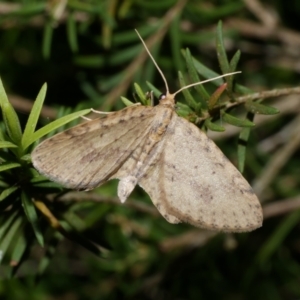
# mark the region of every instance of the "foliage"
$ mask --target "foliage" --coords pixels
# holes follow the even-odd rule
[[[300,216],[295,199],[293,209],[286,209],[285,215],[270,219],[267,214],[275,200],[282,199],[282,207],[299,194],[299,162],[287,140],[290,162],[286,166],[270,152],[260,150],[261,140],[270,138],[289,122],[283,118],[270,119],[268,126],[256,126],[257,114],[281,116],[275,104],[265,104],[266,92],[252,98],[257,85],[265,89],[283,85],[294,86],[293,71],[273,72],[278,66],[260,65],[262,58],[251,68],[251,60],[243,59],[243,51],[229,51],[225,40],[232,40],[235,49],[241,39],[237,36],[238,28],[226,29],[236,14],[241,15],[247,9],[241,1],[210,1],[215,9],[210,9],[207,1],[92,1],[34,1],[6,3],[8,11],[0,4],[3,16],[0,22],[1,29],[0,71],[8,96],[0,83],[0,100],[2,115],[0,143],[0,275],[0,296],[12,299],[46,299],[67,296],[76,299],[148,298],[152,299],[261,298],[280,299],[300,296],[298,285],[300,276],[299,255],[295,246],[297,241],[297,226]],[[71,192],[38,174],[31,164],[30,153],[38,141],[64,126],[90,112],[89,107],[105,110],[121,109],[120,96],[126,105],[132,104],[134,99],[149,106],[151,97],[144,92],[149,88],[157,98],[161,93],[162,80],[150,59],[143,51],[133,28],[139,30],[164,73],[172,90],[220,75],[216,71],[219,64],[221,74],[242,70],[242,74],[231,75],[184,91],[177,96],[178,113],[205,130],[218,132],[222,139],[231,128],[240,133],[238,143],[228,140],[220,144],[222,150],[232,159],[236,158],[239,168],[253,184],[261,200],[273,201],[264,205],[266,218],[263,228],[247,234],[219,234],[193,228],[187,224],[174,225],[167,223],[158,213],[143,190],[136,189],[125,205],[121,205],[116,197],[116,182],[111,182],[89,193]],[[19,104],[14,93],[31,98],[42,85],[34,104],[23,99]],[[272,150],[282,156],[288,150],[274,146]],[[265,183],[264,169],[271,169],[269,179],[269,184]],[[44,105],[47,86],[44,82],[48,84],[47,100],[57,111]],[[215,55],[209,44],[216,37]],[[225,30],[217,20],[221,18],[225,21]],[[178,70],[178,88],[173,74]],[[208,29],[218,22],[217,31]],[[127,90],[134,86],[134,96]],[[292,140],[297,148],[297,135]],[[55,119],[51,122],[40,115]],[[278,94],[277,90],[269,93],[274,96]],[[21,109],[29,115],[17,113]],[[295,119],[293,130],[298,126]],[[199,31],[204,26],[208,31]]]

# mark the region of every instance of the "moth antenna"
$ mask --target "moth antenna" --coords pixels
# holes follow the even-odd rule
[[[183,87],[174,93],[173,95],[175,98],[176,94],[177,94],[186,89],[191,87],[205,83],[211,81],[221,78],[235,74],[241,73],[241,71],[235,71],[237,72],[233,72],[225,74],[212,78],[198,82],[197,83],[193,83]]]
[[[161,75],[162,78],[165,84],[166,90],[166,94],[169,94],[169,88],[165,77],[164,76],[163,72],[161,70],[155,60],[151,54],[144,41],[137,30],[135,29],[136,32],[138,36],[143,44],[145,49],[153,62],[155,66]]]

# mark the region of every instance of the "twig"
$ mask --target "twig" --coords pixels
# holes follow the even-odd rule
[[[254,99],[274,97],[279,96],[293,94],[300,94],[300,86],[295,88],[289,88],[279,89],[250,94],[248,95],[235,98],[238,103],[230,103],[225,107],[230,107],[244,103],[249,100],[254,100]],[[10,101],[15,108],[20,111],[30,113],[33,103],[33,101],[22,97],[18,95],[9,95]],[[299,104],[299,100],[293,97],[289,99],[291,100],[285,98],[284,104],[282,104],[282,99],[279,100],[273,104],[273,105],[279,109],[281,113],[289,113],[297,111]],[[50,107],[43,105],[41,116],[45,118],[54,119],[58,116],[56,110]],[[259,124],[261,122],[256,118],[256,124]],[[222,138],[227,133],[222,133]],[[232,135],[236,134],[236,130]]]
[[[109,197],[101,196],[98,194],[90,192],[70,192],[60,197],[59,196],[59,201],[73,201],[77,202],[86,201],[99,202],[110,203],[114,204],[121,205],[121,204],[120,200],[116,197]],[[151,215],[155,217],[161,216],[160,215],[156,208],[154,207],[133,199],[129,199],[129,200],[125,202],[124,206],[136,209],[137,210]],[[52,197],[53,201],[54,197]]]
[[[300,208],[300,197],[298,196],[294,198],[291,198],[278,201],[265,205],[263,209],[264,219],[280,215],[285,214],[298,209]]]
[[[259,143],[257,147],[258,151],[267,153],[272,151],[278,147],[278,146],[283,144],[287,142],[291,139],[291,132],[293,132],[293,128],[298,127],[299,129],[300,125],[300,115],[299,115],[295,118],[285,126],[278,132],[273,135],[268,137]]]
[[[132,233],[133,233],[143,238],[145,238],[149,236],[150,232],[148,231],[152,230],[147,226],[146,226],[139,222],[133,219],[131,219],[124,215],[118,214],[110,214],[107,219],[109,223],[118,225],[126,235],[132,235]]]
[[[259,23],[238,18],[228,18],[224,23],[224,29],[233,29],[246,36],[259,38],[264,40],[268,38],[272,38],[282,42],[282,43],[296,47],[300,47],[300,36],[298,32],[287,29],[286,28],[278,27],[274,30],[270,30],[269,28],[261,26],[261,24]]]
[[[180,235],[163,240],[160,244],[160,248],[165,252],[169,252],[174,249],[179,248],[185,247],[192,248],[201,247],[207,244],[208,241],[218,234],[218,232],[212,231],[207,231],[198,229],[194,229],[186,232]]]
[[[254,121],[256,126],[254,127],[256,128],[265,124],[271,121],[273,122],[277,119],[282,117],[282,115],[300,113],[299,98],[293,95],[289,96],[282,97],[277,99],[272,102],[272,106],[276,107],[280,112],[280,114],[269,116],[261,115],[257,114]],[[218,132],[208,131],[208,135],[211,139],[216,140],[225,139],[237,135],[241,129],[235,126],[225,124],[226,132]]]
[[[228,108],[241,103],[245,103],[247,101],[258,99],[264,99],[272,97],[276,97],[286,95],[296,94],[300,94],[300,87],[293,87],[295,88],[290,88],[276,89],[268,91],[264,91],[256,93],[254,93],[244,96],[236,97],[234,101],[238,103],[229,103],[226,107]]]
[[[130,199],[123,204],[120,201],[117,197],[105,197],[95,193],[91,192],[70,192],[60,197],[59,196],[58,201],[66,201],[75,202],[88,201],[102,203],[110,203],[115,205],[125,205],[125,206],[150,215],[156,217],[160,217],[158,210],[154,206],[146,204],[138,200]],[[296,197],[288,199],[274,202],[274,203],[263,205],[264,219],[289,212],[295,209],[300,208],[300,197]],[[49,198],[49,200],[55,201],[54,196]],[[199,229],[197,232],[204,231]]]
[[[296,94],[300,94],[300,87],[295,87],[297,88],[292,88],[276,89],[268,91],[264,91],[256,93],[254,93],[244,96],[236,97],[234,102],[229,102],[225,104],[223,104],[219,107],[226,108],[224,109],[232,108],[241,104],[243,104],[250,100],[261,99],[263,100],[268,98],[286,95]],[[199,123],[205,120],[210,116],[209,113],[206,113],[202,116],[198,118],[196,123]]]
[[[277,153],[274,154],[268,163],[264,168],[261,174],[257,177],[252,186],[258,196],[262,201],[262,195],[264,191],[267,187],[277,175],[280,170],[285,164],[294,152],[300,145],[300,136],[299,132],[300,130],[300,126],[293,128],[293,133],[291,134],[291,138],[282,148],[278,149]]]
[[[21,4],[14,3],[10,3],[6,2],[7,3],[0,3],[0,15],[10,14],[10,13],[20,10],[22,6],[21,5]]]
[[[277,16],[273,13],[270,13],[270,8],[269,6],[267,10],[259,1],[255,0],[244,0],[244,2],[246,6],[261,22],[265,27],[270,29],[271,30],[275,29],[276,25],[278,24],[278,20]]]
[[[161,250],[165,252],[169,252],[177,248],[188,248],[203,247],[211,239],[219,233],[215,231],[209,231],[201,229],[192,229],[184,233],[164,240],[160,245]],[[286,199],[269,204],[263,205],[264,220],[279,215],[285,214],[300,208],[300,197],[296,197],[294,198]],[[122,205],[118,199],[113,197],[104,197],[94,193],[71,192],[59,198],[60,201],[85,201],[104,202],[118,205]],[[112,217],[111,222],[118,224],[122,224],[127,231],[132,231],[141,236],[147,235],[147,229],[134,222],[130,222],[122,217],[118,218]],[[125,204],[126,206],[151,215],[155,217],[161,217],[156,208],[155,208],[136,200],[129,199]]]
[[[33,105],[33,101],[30,100],[17,95],[12,95],[11,93],[8,97],[11,104],[19,111],[25,113],[30,113],[31,110]],[[57,111],[49,106],[43,105],[41,112],[41,116],[45,118],[54,119],[57,117]]]

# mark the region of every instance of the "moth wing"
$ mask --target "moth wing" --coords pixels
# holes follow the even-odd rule
[[[123,164],[132,154],[138,146],[146,137],[155,113],[152,107],[138,106],[131,106],[120,111],[109,114],[107,117],[93,120],[76,126],[54,136],[44,141],[35,148],[32,154],[32,161],[35,168],[42,174],[48,177],[52,180],[60,183],[69,188],[84,189],[88,190],[96,187],[108,180],[120,169]]]
[[[262,226],[262,211],[260,203],[249,184],[240,173],[224,155],[218,147],[201,131],[194,125],[174,114],[171,122],[166,133],[164,149],[159,160],[139,182],[148,194],[164,217],[171,223],[176,223],[180,221],[187,222],[195,226],[209,229],[236,232],[249,231]]]

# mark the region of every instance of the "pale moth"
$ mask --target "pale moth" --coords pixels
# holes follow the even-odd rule
[[[116,112],[109,113],[106,117],[95,119],[85,122],[45,140],[35,148],[32,154],[32,161],[35,168],[42,174],[54,181],[60,183],[66,187],[81,190],[91,190],[112,179],[119,178],[118,191],[118,198],[124,203],[136,185],[140,185],[149,195],[152,201],[164,218],[171,223],[186,222],[198,227],[228,232],[240,232],[254,230],[262,225],[262,209],[259,201],[249,184],[240,173],[207,135],[193,124],[178,116],[175,111],[175,95],[184,89],[200,83],[192,84],[181,89],[174,94],[170,94],[167,82],[139,34],[138,34],[147,51],[165,82],[166,94],[160,99],[160,103],[156,106],[133,105]]]

